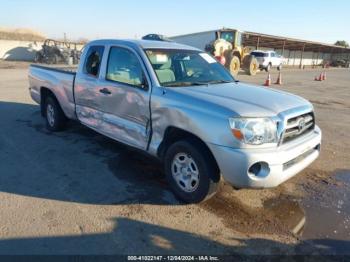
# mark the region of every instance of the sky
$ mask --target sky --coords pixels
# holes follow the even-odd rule
[[[30,28],[43,33],[49,37],[62,38],[65,32],[70,39],[86,38],[90,40],[100,38],[139,38],[148,33],[157,33],[170,36],[203,31],[228,27],[246,31],[250,31],[328,43],[333,43],[337,40],[345,40],[350,44],[350,0],[292,0],[288,1],[280,0],[251,0],[247,1],[243,0],[236,1],[232,0],[143,0],[122,0],[59,0],[55,1],[41,0],[0,0],[0,27],[25,28]]]

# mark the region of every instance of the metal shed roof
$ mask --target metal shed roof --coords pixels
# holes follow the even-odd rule
[[[271,48],[291,50],[298,50],[319,52],[332,53],[350,53],[350,48],[347,48],[339,46],[323,43],[298,39],[271,35],[244,31],[246,32],[242,32],[243,36],[243,41],[244,45],[253,46],[266,47]]]

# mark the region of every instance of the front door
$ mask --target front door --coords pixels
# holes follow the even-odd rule
[[[100,106],[99,110],[102,114],[102,129],[103,133],[117,140],[141,149],[146,149],[148,143],[150,132],[150,110],[149,105],[151,92],[146,78],[145,69],[138,54],[133,50],[127,47],[115,46],[111,46],[109,52],[106,67],[100,81]]]

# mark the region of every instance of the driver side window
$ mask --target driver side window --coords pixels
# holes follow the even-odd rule
[[[143,72],[142,67],[139,60],[133,52],[125,48],[117,47],[112,47],[110,50],[108,62],[107,69],[106,79],[112,81],[126,84],[134,86],[143,87],[144,81]]]

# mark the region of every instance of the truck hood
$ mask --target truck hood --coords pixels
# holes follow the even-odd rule
[[[245,84],[239,82],[237,83],[217,84],[176,88],[176,92],[181,93],[184,95],[191,96],[195,99],[203,100],[211,104],[215,104],[221,107],[223,107],[240,116],[253,117],[259,117],[274,116],[284,111],[303,106],[312,106],[308,101],[298,96],[286,92],[264,87]]]

